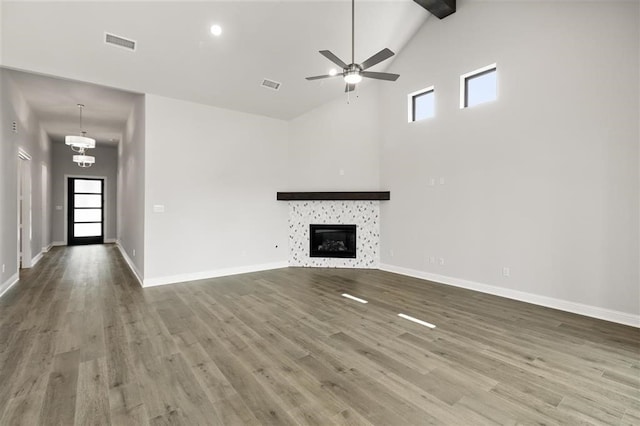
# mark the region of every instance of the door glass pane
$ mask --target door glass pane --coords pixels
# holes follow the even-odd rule
[[[74,222],[98,222],[102,221],[102,213],[101,209],[74,209]]]
[[[75,186],[74,191],[77,193],[97,193],[97,194],[101,193],[101,181],[93,180],[86,180],[76,179],[74,185]]]
[[[97,208],[101,207],[102,199],[102,195],[97,194],[95,195],[78,194],[74,194],[75,207],[97,207]]]
[[[102,232],[102,227],[100,223],[75,223],[74,226],[74,237],[86,237],[101,236]]]

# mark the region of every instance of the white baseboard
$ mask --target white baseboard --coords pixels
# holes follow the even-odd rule
[[[131,270],[141,286],[145,286],[143,284],[143,280],[142,276],[133,262],[128,255],[126,251],[121,245],[119,241],[116,241],[116,245]]]
[[[43,252],[42,251],[34,257],[32,258],[31,263],[31,268],[35,267],[37,263],[41,260],[43,256]]]
[[[163,285],[213,278],[261,271],[284,268],[288,267],[288,261],[283,261],[281,262],[277,262],[229,268],[192,273],[146,279],[144,281],[143,287],[149,287]]]
[[[54,246],[65,246],[67,245],[66,242],[62,241],[55,241],[51,243],[52,248]]]
[[[0,284],[0,297],[1,297],[12,287],[19,281],[19,274],[17,271],[13,276],[8,279],[5,283]]]
[[[117,243],[117,239],[113,238],[107,238],[109,239],[104,239],[104,243],[106,244],[110,244]]]
[[[390,272],[463,288],[525,302],[608,321],[640,328],[640,315],[636,315],[632,314],[564,300],[490,285],[462,279],[435,274],[387,264],[381,264],[380,269],[384,271]]]
[[[53,243],[52,243],[45,247],[42,247],[42,252],[45,253],[49,252],[53,246]]]

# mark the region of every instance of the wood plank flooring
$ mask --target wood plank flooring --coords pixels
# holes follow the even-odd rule
[[[54,248],[34,269],[23,271],[21,281],[0,300],[0,425],[263,425],[380,425],[587,424],[640,425],[640,330],[491,296],[378,271],[292,268],[144,289],[140,288],[114,245]],[[437,325],[434,330],[396,316],[401,312]],[[366,305],[340,296],[345,292],[370,301]]]

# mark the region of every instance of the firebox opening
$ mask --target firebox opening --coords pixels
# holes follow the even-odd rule
[[[356,258],[356,225],[318,225],[310,224],[310,257],[339,258]]]

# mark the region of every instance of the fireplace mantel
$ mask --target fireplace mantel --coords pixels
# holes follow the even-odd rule
[[[354,200],[361,201],[365,200],[382,201],[390,200],[390,191],[350,191],[346,192],[277,192],[277,200],[284,201],[320,201],[343,200]]]

